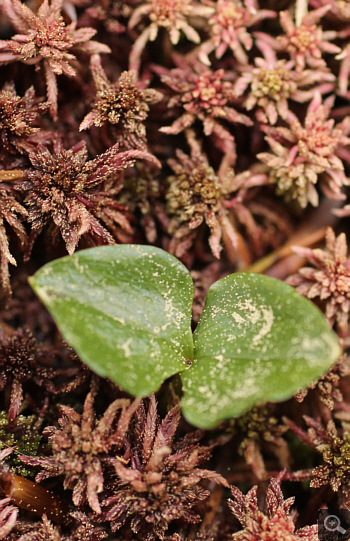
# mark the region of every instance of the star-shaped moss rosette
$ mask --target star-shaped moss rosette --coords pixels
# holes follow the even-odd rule
[[[233,274],[213,284],[208,292],[205,306],[195,333],[191,333],[191,313],[194,287],[189,272],[181,262],[166,252],[152,246],[120,245],[88,249],[52,262],[40,269],[31,280],[31,285],[54,317],[65,339],[76,351],[84,362],[99,375],[110,378],[128,392],[137,396],[146,396],[157,390],[166,378],[180,372],[183,386],[182,409],[188,421],[201,428],[211,428],[223,419],[239,415],[258,403],[286,400],[328,371],[341,354],[337,339],[318,308],[283,282],[263,275],[248,273]]]
[[[79,52],[90,55],[111,52],[110,48],[106,45],[90,39],[98,32],[94,28],[84,27],[76,29],[76,20],[66,25],[61,12],[63,0],[54,0],[49,4],[48,0],[44,0],[36,14],[27,6],[18,0],[4,0],[2,4],[3,10],[9,18],[13,26],[18,33],[12,36],[11,40],[0,40],[0,65],[17,61],[42,67],[45,74],[48,102],[50,102],[50,112],[53,119],[58,120],[57,112],[58,90],[56,77],[63,74],[74,78],[77,74],[75,53]]]

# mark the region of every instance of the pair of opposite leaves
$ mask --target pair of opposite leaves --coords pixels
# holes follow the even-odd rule
[[[283,401],[324,374],[341,354],[336,336],[330,329],[322,314],[312,303],[295,292],[293,288],[276,279],[254,273],[239,273],[230,275],[212,285],[207,295],[205,307],[195,333],[191,333],[191,315],[194,288],[190,274],[183,264],[163,250],[151,246],[119,245],[88,249],[52,262],[40,269],[30,280],[31,285],[53,316],[65,339],[92,370],[102,376],[110,378],[133,396],[146,396],[157,390],[166,378],[180,372],[183,389],[182,409],[189,423],[202,428],[211,428],[223,419],[240,415],[254,405],[266,401]]]

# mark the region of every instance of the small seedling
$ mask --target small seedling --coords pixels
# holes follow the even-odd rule
[[[180,372],[183,388],[182,410],[190,423],[203,428],[211,428],[223,419],[240,415],[257,403],[285,400],[324,374],[340,356],[337,338],[316,306],[283,282],[266,276],[252,273],[232,274],[216,282],[208,291],[205,307],[195,333],[191,333],[191,313],[194,289],[190,274],[181,262],[163,250],[150,246],[120,245],[93,248],[53,261],[39,270],[30,280],[32,287],[54,317],[66,341],[74,348],[85,363],[99,375],[110,378],[131,394],[137,396],[146,396],[158,389],[165,379]]]

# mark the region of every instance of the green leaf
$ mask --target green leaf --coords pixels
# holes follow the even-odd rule
[[[193,283],[187,270],[181,262],[163,250],[151,246],[119,245],[88,249],[52,262],[40,269],[30,280],[31,285],[53,316],[66,341],[74,348],[85,363],[99,375],[110,378],[133,395],[145,396],[157,390],[167,377],[184,370],[186,361],[193,360],[193,343],[190,323],[193,298]]]
[[[209,290],[204,310],[194,336],[195,352],[195,361],[192,367],[181,374],[184,392],[182,407],[187,420],[196,426],[204,428],[211,428],[224,419],[240,415],[256,404],[267,401],[283,401],[324,374],[340,356],[341,351],[335,334],[329,327],[323,315],[309,300],[301,296],[291,287],[278,280],[262,275],[250,273],[231,274],[214,284]]]

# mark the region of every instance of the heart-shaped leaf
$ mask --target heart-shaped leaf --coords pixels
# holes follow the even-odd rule
[[[307,299],[299,295],[293,288],[278,280],[262,275],[250,273],[231,274],[212,285],[208,293],[204,310],[194,336],[195,361],[192,367],[181,374],[184,392],[182,409],[189,422],[203,428],[211,428],[224,419],[240,415],[254,405],[264,401],[281,401],[287,399],[327,371],[340,355],[340,350],[335,333],[331,330],[321,312]]]
[[[190,322],[193,297],[193,283],[188,271],[181,262],[163,250],[151,246],[120,245],[88,249],[52,262],[40,269],[30,281],[33,288],[54,317],[66,341],[74,348],[85,363],[99,375],[110,378],[133,395],[145,396],[157,390],[166,378],[183,370],[187,361],[193,360],[193,346]]]

